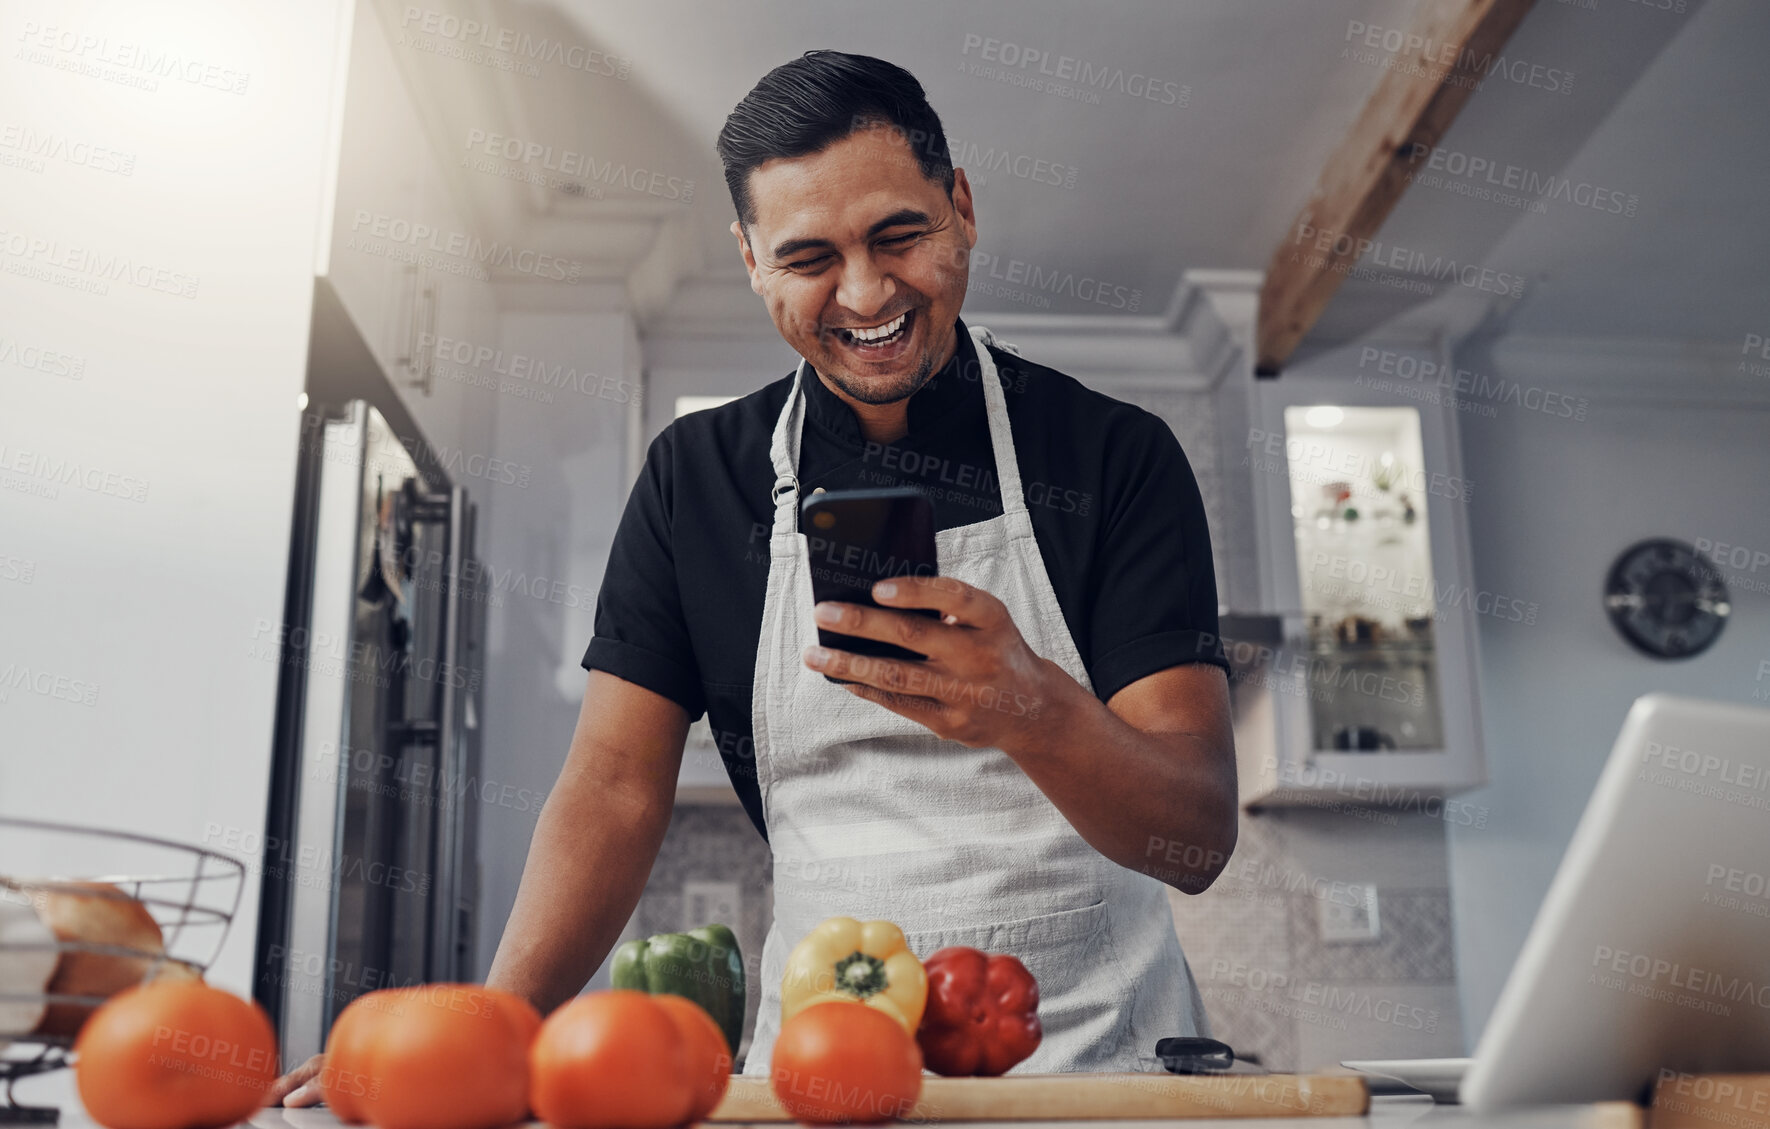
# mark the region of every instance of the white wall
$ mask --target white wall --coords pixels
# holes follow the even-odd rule
[[[1650,535],[1741,544],[1770,552],[1770,405],[1718,401],[1703,407],[1692,398],[1699,384],[1728,385],[1727,374],[1701,372],[1688,360],[1650,358],[1652,393],[1598,391],[1603,382],[1572,388],[1568,412],[1584,397],[1583,419],[1498,403],[1495,418],[1459,412],[1466,476],[1475,486],[1471,508],[1475,585],[1541,605],[1534,625],[1481,616],[1480,641],[1489,786],[1462,797],[1491,811],[1485,828],[1451,826],[1450,864],[1458,961],[1468,1042],[1473,1047],[1528,929],[1632,699],[1659,690],[1764,705],[1770,686],[1760,668],[1770,655],[1770,567],[1752,574],[1723,570],[1734,596],[1734,616],[1712,649],[1692,660],[1658,662],[1634,651],[1609,625],[1602,606],[1603,579],[1618,553]],[[1459,367],[1535,389],[1564,387],[1569,363],[1498,360],[1482,348],[1459,354]],[[1641,365],[1618,356],[1610,379]],[[1734,391],[1755,391],[1739,378]]]
[[[0,130],[29,131],[0,135],[0,613],[0,810],[203,842],[263,829],[277,672],[276,661],[249,657],[282,614],[296,451],[340,0],[268,5],[201,0],[146,5],[120,0],[70,0],[1,10]],[[252,874],[211,982],[248,992],[259,884]],[[151,866],[143,852],[77,860],[46,847],[4,860],[8,870]],[[132,264],[122,278],[101,273],[116,258]],[[141,64],[170,57],[179,68],[169,74]],[[47,352],[67,358],[32,367]]]
[[[722,337],[651,337],[644,342],[647,374],[647,400],[645,408],[643,441],[646,445],[674,419],[676,397],[689,395],[744,396],[793,373],[801,358],[769,327],[751,332],[735,333]],[[756,473],[770,473],[766,467]]]
[[[477,540],[493,595],[488,620],[482,778],[499,786],[481,791],[492,798],[480,813],[481,882],[477,948],[478,975],[488,970],[514,900],[542,799],[554,784],[571,738],[587,677],[579,663],[593,633],[594,606],[608,552],[629,488],[625,462],[627,414],[638,387],[627,316],[619,313],[509,313],[502,317],[500,367],[521,373],[537,363],[559,374],[552,384],[520,379],[503,382],[516,391],[497,392],[495,456],[534,468],[528,487],[500,488]],[[535,398],[529,392],[550,392],[551,400]]]

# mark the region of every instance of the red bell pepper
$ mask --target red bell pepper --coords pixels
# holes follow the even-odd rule
[[[986,954],[974,948],[957,946],[940,949],[924,962],[928,983],[927,1003],[916,1035],[927,1068],[943,1076],[1000,1075],[1032,1054],[1043,1038],[1037,1011],[1039,999],[1037,980],[1016,957],[1004,954]]]

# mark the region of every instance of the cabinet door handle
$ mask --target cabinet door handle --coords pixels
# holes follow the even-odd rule
[[[405,370],[408,377],[414,377],[418,371],[416,326],[421,299],[421,282],[418,264],[409,264],[404,268],[405,282],[402,288],[402,297],[400,308],[404,323],[405,335],[403,353],[395,359],[395,363]]]
[[[430,353],[434,348],[434,333],[436,322],[437,295],[435,282],[429,278],[421,265],[414,264],[407,267],[411,297],[409,314],[406,318],[406,339],[404,355],[396,359],[396,363],[405,369],[408,377],[407,385],[418,389],[426,396],[432,395],[434,366]]]
[[[426,279],[422,292],[423,302],[423,317],[418,336],[418,383],[425,396],[430,396],[433,391],[435,337],[437,319],[437,283],[432,279]]]

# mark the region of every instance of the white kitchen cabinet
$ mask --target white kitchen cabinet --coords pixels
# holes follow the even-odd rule
[[[1443,810],[1443,798],[1483,783],[1475,620],[1477,614],[1534,619],[1535,608],[1476,588],[1471,577],[1467,509],[1475,487],[1463,477],[1452,403],[1397,396],[1394,381],[1373,382],[1356,367],[1354,349],[1249,387],[1250,424],[1238,465],[1252,486],[1262,607],[1272,627],[1262,639],[1226,623],[1225,640],[1236,668],[1238,769],[1244,805],[1338,803]],[[1439,363],[1423,350],[1411,360]]]
[[[415,270],[410,262],[414,225],[428,222],[419,215],[429,163],[428,143],[379,17],[367,1],[354,4],[338,152],[330,252],[323,269],[383,369],[397,385],[410,370],[414,338]]]
[[[499,333],[497,308],[488,266],[480,261],[485,245],[413,96],[410,60],[400,56],[380,5],[359,0],[352,16],[347,71],[335,128],[337,155],[329,250],[320,268],[450,477],[483,495],[514,484],[522,468],[490,460],[495,424],[494,394],[476,381],[473,367],[438,359],[439,342],[454,349],[496,345]]]
[[[495,412],[490,408],[502,398],[486,382],[501,379],[488,367],[458,360],[482,347],[496,348],[500,332],[496,302],[489,270],[470,251],[455,255],[433,250],[417,268],[411,285],[410,326],[412,348],[401,350],[409,363],[390,371],[423,430],[437,442],[473,454],[490,455],[494,446]],[[464,246],[474,228],[432,151],[425,151],[425,166],[432,172],[422,180],[417,211],[440,232],[438,247]],[[486,488],[495,492],[515,487],[515,480],[527,481],[518,459],[485,471]]]

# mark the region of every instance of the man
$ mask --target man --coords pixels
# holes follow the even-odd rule
[[[1162,421],[1025,359],[959,318],[977,226],[966,173],[952,167],[940,121],[912,75],[879,59],[815,50],[770,72],[732,112],[717,143],[739,220],[731,225],[750,278],[780,333],[804,359],[796,373],[732,403],[678,420],[653,442],[613,544],[584,664],[591,672],[571,751],[539,821],[519,893],[487,981],[551,1009],[577,993],[613,946],[637,902],[667,825],[688,723],[706,711],[740,798],[774,852],[774,919],[760,963],[761,1013],[744,1069],[765,1074],[779,1020],[779,984],[787,951],[820,919],[836,914],[896,921],[920,956],[951,943],[1016,954],[1039,979],[1045,1040],[1023,1070],[1148,1069],[1157,1038],[1203,1032],[1204,1016],[1172,926],[1163,884],[1198,893],[1221,871],[1235,842],[1236,796],[1224,657],[1216,641],[1216,594],[1202,501],[1185,456]],[[811,603],[806,542],[795,529],[806,492],[895,484],[922,486],[935,502],[941,575],[876,586],[880,608]],[[871,659],[815,646],[817,626],[911,646],[926,663]],[[935,608],[938,621],[894,609]]]

